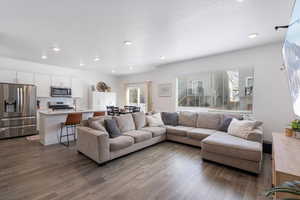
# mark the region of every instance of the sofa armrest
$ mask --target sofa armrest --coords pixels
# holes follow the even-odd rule
[[[78,126],[77,129],[77,138],[78,136],[77,145],[77,150],[95,161],[100,164],[101,163],[108,161],[110,159],[109,142],[109,138],[108,133],[90,128],[82,126]]]
[[[263,143],[263,131],[262,127],[259,127],[255,129],[248,134],[247,139],[248,140],[254,141],[258,142]]]

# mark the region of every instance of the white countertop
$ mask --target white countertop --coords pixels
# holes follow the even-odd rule
[[[54,110],[56,111],[48,110],[43,110],[37,111],[40,113],[38,114],[49,115],[62,115],[72,113],[84,113],[101,112],[105,112],[105,110],[93,109],[79,109],[75,110]]]

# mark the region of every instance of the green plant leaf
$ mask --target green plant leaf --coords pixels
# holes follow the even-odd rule
[[[267,197],[271,197],[269,196],[273,195],[278,192],[294,194],[295,195],[299,195],[300,197],[300,181],[287,181],[289,182],[284,182],[284,183],[280,185],[270,189],[271,190],[266,191],[265,196]]]
[[[281,200],[300,200],[300,199],[290,198],[285,198],[283,199]]]

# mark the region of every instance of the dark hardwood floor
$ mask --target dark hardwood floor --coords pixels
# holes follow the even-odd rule
[[[164,142],[110,162],[100,167],[94,162],[82,155],[77,153],[75,147],[67,147],[60,145],[55,145],[44,147],[36,141],[28,141],[24,138],[0,140],[0,200],[103,200],[107,199],[118,200],[142,200],[146,199],[165,200],[200,200],[240,200],[265,199],[262,194],[265,189],[271,187],[271,164],[270,155],[265,155],[263,173],[257,176],[238,170],[202,160],[200,154],[201,149],[176,143]]]

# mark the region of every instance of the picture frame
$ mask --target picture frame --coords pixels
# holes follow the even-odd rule
[[[161,97],[171,97],[172,95],[172,84],[170,83],[166,83],[164,84],[159,84],[158,87],[158,96]]]

